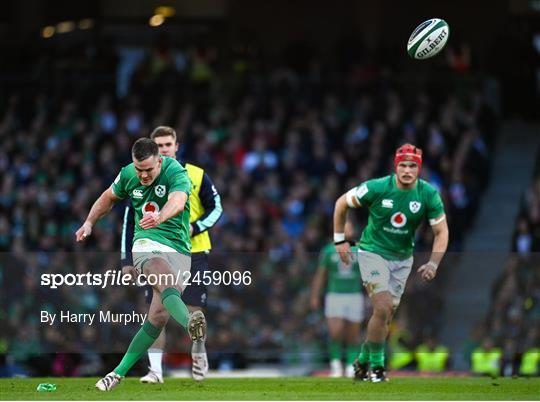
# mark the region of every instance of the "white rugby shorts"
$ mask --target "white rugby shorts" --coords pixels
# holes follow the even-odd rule
[[[407,259],[399,261],[390,261],[375,253],[363,250],[358,250],[358,261],[363,283],[370,297],[373,294],[388,290],[392,296],[393,304],[395,308],[399,305],[401,297],[405,289],[406,282],[411,271],[413,263],[413,258],[412,256]]]
[[[133,263],[135,268],[139,274],[143,273],[144,264],[153,258],[160,258],[166,261],[175,276],[180,279],[175,283],[183,290],[185,286],[183,285],[185,276],[184,272],[190,272],[191,264],[191,257],[183,254],[168,246],[153,240],[144,238],[136,240],[133,244],[132,253],[133,251]]]

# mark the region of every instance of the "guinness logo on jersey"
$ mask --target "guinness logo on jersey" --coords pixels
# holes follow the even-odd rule
[[[409,203],[409,207],[412,213],[416,213],[420,210],[421,206],[421,203],[417,201],[412,201]]]
[[[166,194],[166,187],[163,185],[157,185],[155,188],[155,194],[159,197],[161,198],[162,197]]]
[[[407,222],[407,218],[406,215],[400,212],[397,212],[392,215],[391,220],[391,224],[396,228],[400,228],[404,226]]]
[[[143,214],[146,213],[156,213],[160,212],[160,208],[158,204],[156,202],[152,201],[151,202],[147,202],[143,205],[142,210]]]

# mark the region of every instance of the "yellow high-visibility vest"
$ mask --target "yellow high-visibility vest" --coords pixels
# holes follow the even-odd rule
[[[538,367],[540,363],[540,348],[532,348],[534,349],[529,349],[523,353],[520,366],[520,375],[528,375],[533,376],[538,374]]]
[[[188,175],[192,183],[192,189],[189,197],[190,207],[190,223],[193,223],[203,215],[205,211],[199,196],[201,186],[204,174],[204,170],[202,168],[186,163],[184,167],[188,170]],[[191,252],[194,253],[208,251],[211,249],[211,243],[208,231],[204,231],[191,238],[192,246]]]
[[[449,357],[449,353],[447,348],[443,346],[437,346],[433,351],[429,349],[426,345],[420,345],[416,350],[415,356],[417,363],[417,367],[419,371],[434,372],[441,372],[445,370],[447,362]]]
[[[495,376],[499,374],[500,370],[500,360],[502,356],[502,351],[498,348],[493,348],[489,350],[485,350],[479,347],[473,351],[471,356],[472,372],[476,374],[487,374]]]

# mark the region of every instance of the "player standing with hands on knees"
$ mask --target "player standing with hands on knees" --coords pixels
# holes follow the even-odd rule
[[[161,156],[157,144],[147,138],[139,138],[132,147],[132,163],[123,167],[111,186],[103,192],[93,205],[84,223],[75,233],[77,242],[85,240],[91,233],[93,227],[100,218],[107,214],[118,200],[131,197],[135,213],[136,226],[132,250],[134,267],[138,274],[152,275],[157,278],[153,287],[153,296],[146,321],[135,335],[119,365],[111,372],[97,382],[95,387],[102,391],[108,391],[116,387],[131,368],[146,352],[155,341],[171,316],[187,331],[194,342],[204,339],[206,335],[206,323],[204,315],[200,310],[190,314],[187,307],[181,298],[183,283],[175,283],[172,278],[183,277],[184,272],[190,271],[191,263],[191,248],[189,218],[190,206],[188,199],[192,188],[187,172],[175,159]]]
[[[405,144],[397,149],[394,159],[395,173],[381,178],[369,180],[343,194],[336,202],[334,214],[334,242],[343,262],[347,265],[351,258],[351,248],[345,239],[344,230],[347,208],[367,207],[369,211],[368,223],[362,234],[359,244],[358,258],[362,279],[373,306],[373,313],[368,323],[366,340],[354,365],[356,380],[379,382],[387,380],[385,370],[385,344],[391,320],[398,306],[413,264],[413,254],[415,231],[422,222],[423,218],[427,217],[434,234],[431,258],[417,270],[423,280],[430,281],[436,276],[437,269],[447,249],[449,233],[441,197],[435,188],[427,182],[418,178],[422,163],[422,151],[411,144]]]

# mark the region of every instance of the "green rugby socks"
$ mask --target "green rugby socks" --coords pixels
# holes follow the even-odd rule
[[[361,348],[361,346],[357,344],[352,344],[354,345],[348,345],[346,351],[346,361],[348,365],[352,364],[358,355]]]
[[[368,342],[364,342],[361,346],[359,355],[358,356],[358,360],[360,364],[365,364],[369,363],[369,353]]]
[[[186,329],[188,324],[189,316],[189,311],[186,305],[181,299],[181,293],[175,288],[171,287],[163,290],[161,296],[161,300],[165,308],[171,315],[180,325]]]
[[[157,338],[161,332],[161,328],[157,328],[148,321],[145,321],[140,330],[136,333],[129,346],[127,351],[119,364],[113,371],[120,376],[124,377],[131,367],[142,357]]]
[[[369,361],[371,368],[384,367],[385,359],[385,342],[381,343],[367,342],[367,344],[369,351]]]
[[[330,360],[341,360],[342,354],[342,346],[341,342],[330,339],[329,342],[329,354]]]

